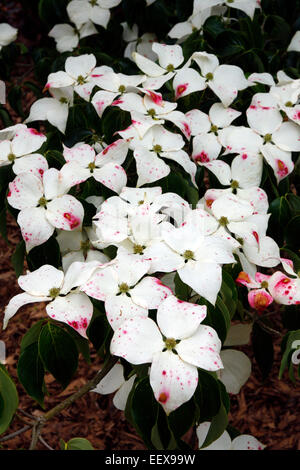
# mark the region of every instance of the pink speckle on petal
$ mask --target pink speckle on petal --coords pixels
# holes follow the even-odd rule
[[[188,83],[183,84],[179,85],[176,88],[176,98],[180,97],[186,90],[188,87]]]

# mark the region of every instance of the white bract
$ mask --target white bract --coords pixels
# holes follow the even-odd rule
[[[29,155],[31,155],[37,151],[47,139],[45,135],[37,131],[33,128],[26,128],[28,127],[23,125],[14,126],[14,128],[6,137],[4,134],[4,140],[0,140],[0,166],[7,165],[16,161],[14,160],[21,158],[25,158]]]
[[[59,171],[53,168],[45,171],[42,179],[29,172],[20,173],[9,185],[9,191],[7,198],[10,205],[20,211],[17,218],[26,247],[28,253],[32,248],[47,241],[53,233],[56,228],[64,230],[77,230],[81,228],[84,215],[84,210],[82,204],[73,196],[66,194],[70,187]]]
[[[78,30],[74,28],[68,24],[58,24],[54,26],[48,34],[51,37],[55,39],[57,51],[62,53],[68,51],[73,51],[78,45],[80,39],[87,37],[94,34],[99,33],[91,21],[89,21],[82,25]]]
[[[66,273],[50,265],[45,265],[34,271],[18,278],[19,286],[25,291],[13,297],[5,309],[5,314],[3,322],[3,328],[7,327],[8,322],[16,313],[21,307],[27,304],[37,302],[49,302],[46,308],[46,312],[52,319],[66,323],[73,328],[82,336],[86,338],[86,330],[92,317],[93,311],[93,306],[87,295],[77,289],[81,285],[85,283],[96,269],[101,266],[99,262],[95,261],[88,263],[76,262],[71,265]]]
[[[110,19],[110,9],[118,5],[122,0],[72,0],[67,6],[67,12],[71,21],[75,24],[77,28],[81,28],[85,24],[90,21],[105,28],[106,28],[108,23]]]
[[[131,254],[121,252],[111,265],[97,271],[93,275],[86,284],[80,288],[91,297],[105,302],[105,308],[108,320],[114,330],[118,329],[122,322],[129,318],[148,315],[148,309],[156,309],[164,299],[172,293],[169,288],[163,285],[158,278],[148,276],[144,277],[149,271],[151,260],[138,258]]]
[[[140,316],[128,319],[122,323],[116,331],[111,342],[111,353],[118,356],[122,357],[132,364],[138,364],[151,363],[150,374],[150,383],[156,399],[163,407],[167,414],[174,410],[187,401],[192,397],[196,389],[198,381],[198,367],[211,371],[216,371],[222,368],[222,362],[219,355],[221,343],[214,329],[208,326],[200,325],[206,315],[206,307],[182,301],[171,295],[166,298],[159,306],[157,312],[157,324],[148,317]]]
[[[202,447],[208,434],[211,424],[210,422],[202,422],[196,429],[197,436],[198,440],[198,446],[200,450],[263,450],[266,446],[259,441],[253,436],[245,434],[237,436],[232,440],[228,432],[225,430],[222,435],[211,444],[205,447]]]
[[[2,48],[3,47],[8,45],[17,39],[18,30],[7,23],[0,23],[0,52]]]

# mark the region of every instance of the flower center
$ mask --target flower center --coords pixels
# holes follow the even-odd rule
[[[174,65],[173,64],[169,64],[166,69],[168,72],[173,72],[174,70]]]
[[[88,240],[84,241],[81,241],[80,246],[81,250],[83,250],[85,252],[89,250],[90,248],[90,241]]]
[[[194,252],[190,250],[186,250],[183,255],[183,257],[187,260],[194,259]]]
[[[90,170],[92,174],[93,172],[93,171],[96,167],[95,163],[94,162],[90,162],[92,163],[89,163],[88,167]]]
[[[134,244],[133,248],[134,254],[142,254],[144,250],[145,247],[141,245],[137,244]]]
[[[53,289],[52,287],[49,291],[49,295],[50,297],[55,298],[59,295],[60,291],[60,289],[55,287]]]
[[[227,218],[227,217],[222,216],[219,220],[219,224],[222,226],[226,226],[229,222]]]
[[[154,117],[156,115],[156,111],[152,108],[147,111],[148,115],[151,115],[149,116]]]
[[[41,197],[38,202],[39,205],[43,207],[45,207],[47,204],[47,199],[45,197]]]
[[[81,75],[77,77],[77,83],[80,85],[82,85],[86,83],[86,79]]]
[[[154,146],[153,149],[154,152],[158,153],[162,152],[162,148],[161,146],[157,144],[157,145]]]
[[[270,134],[266,134],[264,137],[264,141],[265,143],[270,142],[271,142],[272,138],[272,135]]]
[[[129,286],[125,283],[121,283],[119,286],[119,291],[122,293],[127,293],[129,290]]]
[[[7,157],[8,161],[13,162],[16,158],[16,156],[12,153],[10,153]]]
[[[214,77],[212,73],[210,72],[205,75],[207,76],[205,76],[208,81],[213,80]]]
[[[231,182],[231,187],[232,189],[236,189],[240,186],[239,185],[238,181],[234,180]]]
[[[95,7],[93,6],[97,5],[97,0],[89,0],[89,4],[90,2],[91,6]]]
[[[262,281],[261,284],[261,288],[266,288],[264,289],[268,288],[268,282],[266,281]]]
[[[165,340],[165,344],[167,349],[170,350],[174,349],[177,343],[175,339],[173,338],[168,338],[166,339]]]
[[[124,93],[126,91],[126,87],[124,85],[120,85],[118,90],[120,93]]]
[[[59,100],[60,103],[67,104],[68,102],[67,98],[63,97],[62,96]]]
[[[293,107],[293,103],[290,101],[289,101],[285,103],[285,106],[288,107]]]
[[[218,132],[218,127],[216,125],[212,125],[211,128],[211,132],[215,133],[216,135]]]

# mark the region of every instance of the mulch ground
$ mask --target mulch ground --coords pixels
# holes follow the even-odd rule
[[[260,372],[254,359],[251,346],[240,347],[252,360],[252,375],[238,395],[231,395],[230,424],[235,427],[242,433],[252,434],[267,446],[267,450],[300,450],[300,426],[299,381],[295,386],[285,374],[282,380],[278,379],[280,360],[280,339],[274,337],[275,357],[272,372],[263,383]],[[115,408],[112,402],[112,396],[103,396],[93,393],[88,393],[59,415],[46,424],[43,430],[42,436],[47,445],[54,449],[59,449],[59,439],[66,441],[74,437],[84,437],[90,440],[96,450],[145,450],[143,442],[126,420],[123,413]],[[33,416],[39,415],[43,411],[26,393],[18,382],[16,371],[21,339],[26,332],[35,321],[46,316],[43,304],[33,304],[22,308],[10,322],[6,330],[2,332],[3,309],[10,299],[20,291],[10,259],[16,245],[20,239],[18,227],[11,217],[8,217],[8,232],[9,246],[0,238],[0,301],[1,305],[0,316],[0,339],[5,341],[7,350],[7,358],[6,362],[8,370],[17,385],[20,400],[19,409]],[[101,361],[92,350],[92,365],[88,365],[81,357],[78,370],[71,384],[63,391],[50,374],[45,377],[49,395],[45,400],[46,410],[51,409],[93,377],[101,367]],[[40,35],[26,32],[26,21],[22,15],[22,8],[19,2],[11,0],[0,6],[0,22],[6,21],[21,30],[20,39],[30,46],[39,40]],[[29,449],[31,437],[31,429],[10,440],[0,442],[2,449],[10,450]],[[27,418],[20,410],[4,436],[22,428]],[[14,73],[19,77],[27,73],[28,62],[21,61]],[[186,436],[186,441],[196,447],[195,430]],[[34,98],[28,91],[24,104],[27,109]],[[47,447],[40,441],[37,448],[44,451]],[[21,120],[15,116],[16,122]]]

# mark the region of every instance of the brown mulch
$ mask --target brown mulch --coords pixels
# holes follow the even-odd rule
[[[275,337],[275,362],[270,376],[263,382],[250,346],[241,348],[252,360],[253,367],[251,376],[238,395],[231,395],[230,424],[243,433],[252,434],[266,445],[268,450],[300,450],[300,427],[299,380],[295,386],[285,374],[282,380],[278,379],[280,360],[280,338]],[[74,437],[84,437],[90,440],[94,447],[99,450],[140,450],[145,449],[143,442],[126,420],[123,413],[115,408],[112,402],[112,396],[103,396],[93,393],[88,393],[44,426],[42,435],[47,444],[54,449],[59,449],[59,439],[66,441]],[[8,221],[8,229],[9,247],[0,237],[0,339],[5,341],[7,350],[7,369],[17,385],[20,403],[18,408],[34,416],[39,415],[43,410],[30,398],[18,382],[16,371],[22,337],[35,321],[46,316],[43,304],[33,304],[22,308],[10,322],[6,330],[2,332],[3,309],[10,299],[20,291],[10,259],[16,245],[20,239],[19,231],[16,223],[9,216]],[[71,394],[94,376],[101,366],[100,360],[92,349],[92,365],[88,365],[81,357],[76,375],[64,392],[49,373],[46,377],[46,382],[49,393],[45,400],[46,410],[50,409]],[[26,28],[26,23],[32,25],[22,14],[22,5],[17,0],[9,0],[0,6],[0,22],[5,21],[20,29],[18,41],[22,41],[29,47],[40,42],[40,34],[34,34],[34,28]],[[31,429],[13,439],[1,443],[2,449],[13,450],[29,448],[31,437]],[[18,62],[13,72],[13,81],[34,80],[28,63],[28,55]],[[22,428],[27,418],[19,411],[4,436]],[[29,90],[24,98],[24,108],[28,110],[34,96]],[[194,431],[185,437],[189,443],[196,443]],[[11,112],[16,123],[21,121],[7,105],[7,109]],[[45,444],[39,442],[37,448],[45,451]]]
[[[243,433],[252,434],[266,445],[268,450],[300,450],[300,426],[299,381],[295,386],[285,374],[282,380],[278,379],[280,360],[280,340],[275,339],[275,361],[271,374],[265,382],[261,382],[261,375],[254,359],[252,375],[239,394],[231,396],[230,424]],[[112,402],[112,395],[103,396],[93,393],[88,393],[59,415],[47,423],[42,434],[44,440],[54,449],[59,449],[59,439],[66,441],[74,437],[84,437],[90,440],[94,447],[99,450],[140,450],[145,449],[143,442],[125,418],[124,413],[116,409]],[[17,386],[20,401],[19,408],[32,415],[36,416],[42,413],[42,409],[25,392],[18,382],[16,370],[21,339],[27,330],[39,319],[46,316],[44,305],[32,304],[21,309],[9,323],[7,329],[0,334],[0,339],[5,341],[7,349],[7,367]],[[10,257],[20,237],[16,223],[9,216],[8,225],[9,248],[0,238],[0,255],[1,259],[0,284],[1,312],[12,296],[20,292],[15,275],[10,262]],[[100,360],[92,349],[92,365],[88,365],[81,357],[76,375],[68,387],[63,391],[50,374],[46,375],[46,382],[49,393],[45,400],[46,411],[55,406],[94,376],[101,366]],[[29,430],[11,440],[2,443],[2,448],[7,450],[28,449],[31,438],[31,431]],[[24,423],[16,416],[6,434],[9,434],[23,427]],[[187,436],[187,442],[196,443],[194,431]],[[250,358],[254,358],[250,346],[242,348]],[[47,449],[40,441],[37,448],[41,450]],[[25,421],[26,417],[19,413]],[[1,313],[0,328],[2,319]]]

